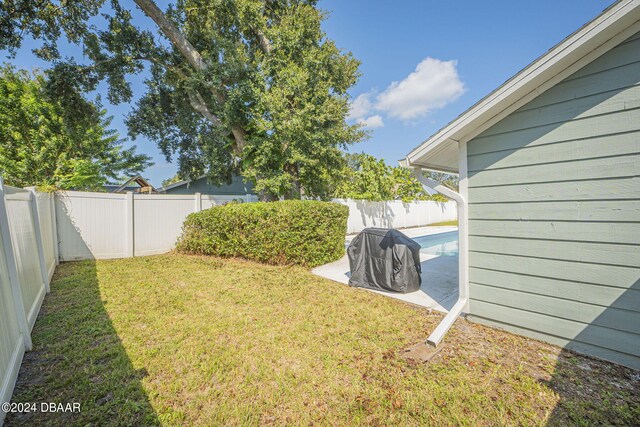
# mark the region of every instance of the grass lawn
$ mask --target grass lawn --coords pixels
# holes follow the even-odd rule
[[[450,221],[446,221],[429,224],[429,226],[458,226],[458,221],[456,220],[452,220]]]
[[[80,402],[82,411],[75,414],[9,414],[6,425],[283,425],[495,425],[640,424],[640,373],[576,355],[545,344],[460,320],[445,339],[445,347],[428,363],[417,363],[401,357],[402,350],[426,337],[442,316],[364,290],[354,289],[314,276],[305,269],[266,266],[243,261],[170,254],[119,260],[67,263],[59,266],[33,332],[34,350],[26,355],[14,396],[16,402]]]

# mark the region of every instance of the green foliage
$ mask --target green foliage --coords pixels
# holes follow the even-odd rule
[[[335,186],[334,197],[340,198],[361,199],[374,201],[397,200],[408,202],[415,200],[430,200],[444,202],[450,200],[439,193],[431,195],[426,194],[422,186],[409,169],[401,166],[393,167],[387,165],[383,159],[378,159],[368,154],[361,153],[357,154],[349,154],[345,155],[346,163]],[[457,180],[455,176],[449,174],[423,171],[423,175],[443,183],[453,189],[457,189]]]
[[[162,182],[162,186],[165,187],[169,185],[183,180],[183,178],[181,178],[179,174],[177,174],[172,177],[164,180]]]
[[[424,191],[422,186],[407,168],[401,167],[389,167],[383,159],[377,159],[373,156],[363,153],[346,155],[347,164],[342,173],[334,193],[335,197],[341,198],[360,199],[375,201],[393,200],[400,199],[406,202],[414,200],[437,200],[432,196],[428,196]]]
[[[432,200],[438,202],[445,202],[450,201],[447,197],[439,193],[437,193],[428,197],[428,200]]]
[[[410,169],[398,166],[391,169],[391,176],[394,186],[394,194],[396,199],[400,199],[406,202],[417,200],[432,200],[433,198],[427,195],[419,181],[415,177]]]
[[[178,251],[227,257],[238,257],[270,264],[289,265],[293,264],[313,267],[337,260],[345,254],[344,241],[349,210],[346,206],[329,202],[292,200],[277,202],[235,203],[216,207],[189,215],[184,223],[182,235],[177,244]]]
[[[458,190],[458,176],[450,174],[441,172],[430,171],[424,170],[422,173],[424,177],[430,178],[435,181],[441,183],[457,192]]]
[[[253,101],[249,113],[255,131],[245,152],[244,175],[256,182],[256,190],[296,198],[303,192],[306,197],[327,197],[331,178],[337,176],[343,164],[342,149],[348,144],[362,140],[365,135],[357,126],[346,125],[344,120],[349,108],[347,91],[356,81],[359,63],[349,54],[342,54],[333,41],[328,40],[320,28],[324,15],[310,4],[294,4],[280,11],[276,24],[265,29],[273,47],[268,54],[258,50],[254,80],[251,95]]]
[[[94,102],[85,99],[79,92],[67,87],[65,98],[74,104],[76,110],[70,111],[57,94],[56,81],[41,73],[30,74],[5,65],[0,68],[0,170],[7,184],[21,187],[35,185],[44,188],[77,189],[97,189],[107,182],[120,180],[122,176],[136,174],[151,164],[148,156],[135,153],[135,146],[128,149],[123,149],[123,142],[117,132],[108,128],[111,121],[99,104],[99,100]]]
[[[0,5],[0,40],[3,49],[6,49],[13,53],[21,46],[24,36],[28,34],[34,38],[42,41],[42,46],[35,49],[35,53],[40,57],[47,60],[58,59],[60,55],[57,46],[57,41],[64,33],[70,42],[79,43],[89,29],[88,20],[98,14],[100,8],[106,0],[75,0],[65,1],[61,4],[55,1],[39,1],[5,0]]]
[[[458,191],[458,179],[456,175],[449,174],[445,173],[423,170],[422,175],[442,184],[450,188],[455,191]],[[429,195],[429,200],[441,202],[446,202],[450,200],[447,197],[439,193]]]
[[[11,0],[0,4],[0,47],[15,52],[26,35],[43,42],[34,52],[40,57],[53,62],[52,72],[57,78],[58,88],[73,87],[87,91],[94,90],[100,81],[108,81],[108,99],[114,103],[131,101],[134,89],[126,77],[148,68],[151,77],[146,80],[146,93],[141,97],[127,121],[131,136],[143,135],[156,143],[168,160],[177,159],[180,176],[193,178],[206,173],[215,185],[230,181],[233,173],[237,173],[254,182],[265,199],[307,196],[325,198],[343,165],[341,148],[367,137],[359,126],[348,125],[345,120],[349,107],[348,89],[357,81],[359,62],[349,53],[341,52],[320,28],[326,15],[316,7],[317,0],[289,0],[275,1],[253,0],[180,0],[154,15],[167,19],[174,29],[151,31],[133,25],[131,13],[134,3],[150,16],[149,9],[156,5],[153,1],[120,2],[113,0],[108,8],[103,0],[74,0],[61,7],[58,1],[19,2]],[[82,63],[61,57],[56,48],[62,36],[83,47]],[[159,39],[154,32],[166,36],[166,30],[175,36],[171,42]],[[75,104],[63,96],[66,107],[71,109]],[[183,37],[186,43],[176,43],[176,37]]]
[[[374,201],[390,200],[394,199],[393,194],[394,187],[392,178],[391,169],[383,160],[364,153],[358,154],[350,154],[346,155],[347,164],[343,171],[336,189],[334,195],[339,198],[364,199]]]

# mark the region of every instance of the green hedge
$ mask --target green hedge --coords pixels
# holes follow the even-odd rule
[[[349,210],[347,206],[329,202],[292,200],[288,201],[247,203],[219,206],[189,215],[183,226],[183,233],[178,241],[177,249],[182,252],[242,258],[270,264],[287,265],[300,265],[313,267],[337,260],[345,254],[345,237]]]

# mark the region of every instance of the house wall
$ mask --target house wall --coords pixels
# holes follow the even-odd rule
[[[200,178],[191,182],[189,185],[186,184],[166,190],[166,194],[194,194],[196,193],[218,195],[226,195],[253,194],[253,185],[250,183],[245,183],[240,176],[234,176],[231,184],[222,186],[213,186],[208,182],[206,177]]]
[[[632,37],[507,117],[468,143],[469,205],[470,318],[633,367],[640,368],[640,33]]]

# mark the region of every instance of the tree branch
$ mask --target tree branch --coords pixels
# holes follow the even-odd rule
[[[270,54],[272,47],[270,40],[266,36],[263,31],[259,28],[253,28],[258,38],[258,40],[262,49],[265,54]],[[263,15],[266,16],[265,12],[265,8],[271,7],[271,0],[266,0],[263,9]]]
[[[203,116],[208,120],[216,125],[223,125],[219,118],[210,111],[201,95],[197,91],[194,93],[190,92],[188,93],[190,104],[195,111],[199,113]]]
[[[199,71],[203,71],[207,69],[208,65],[204,60],[201,55],[179,30],[165,15],[158,7],[153,0],[134,0],[137,6],[151,19],[156,23],[162,32],[182,55],[192,67]],[[214,115],[210,112],[199,93],[194,94],[189,94],[190,103],[195,110],[214,123],[222,126],[222,122]],[[234,149],[237,153],[241,152],[246,143],[246,133],[243,128],[237,125],[232,125],[231,129],[236,143]],[[218,103],[223,104],[226,100],[226,95],[212,87],[210,91]]]
[[[191,65],[199,71],[207,69],[207,65],[201,55],[176,27],[172,22],[168,20],[164,14],[152,0],[134,0],[135,2],[146,15],[155,22],[163,33],[180,52]]]
[[[269,54],[270,53],[272,48],[270,40],[269,40],[263,32],[259,29],[255,29],[260,45],[262,49],[265,54]]]

